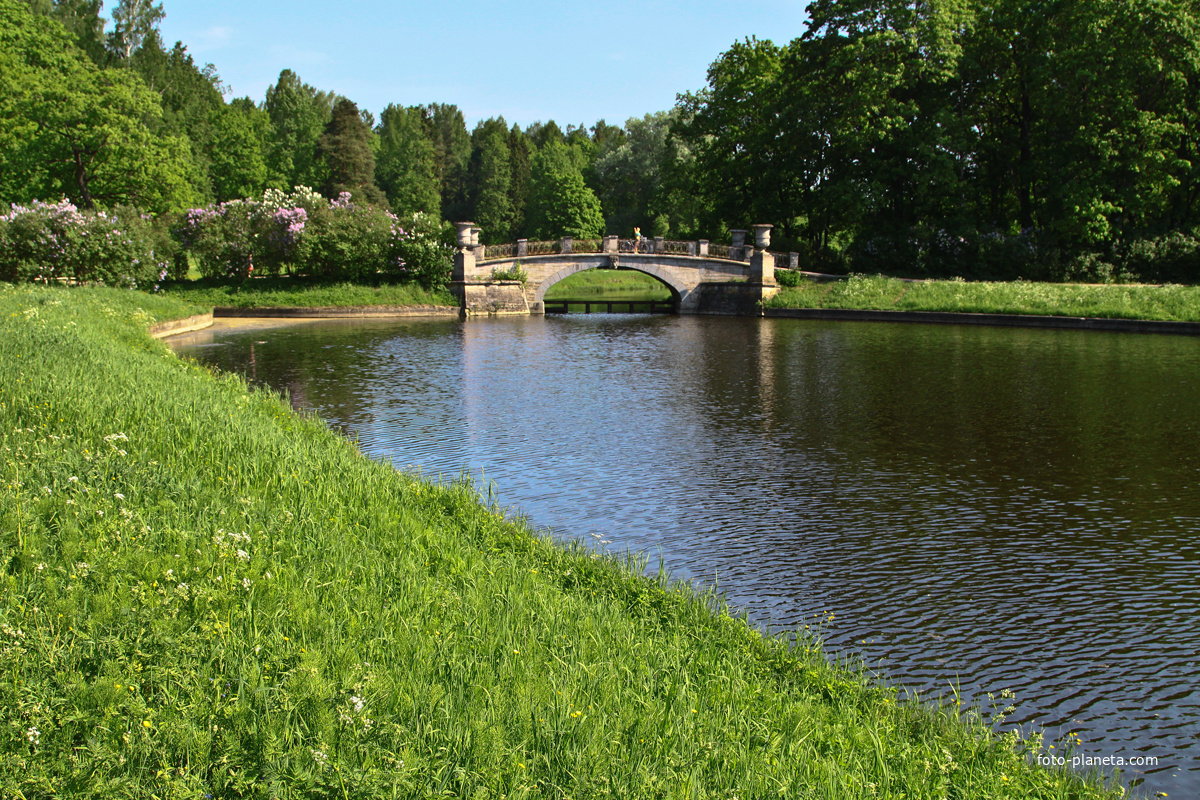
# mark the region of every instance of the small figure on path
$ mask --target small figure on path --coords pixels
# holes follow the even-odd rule
[[[635,226],[633,230],[634,232],[634,241],[633,243],[634,247],[633,252],[638,254],[641,239],[640,226]]]

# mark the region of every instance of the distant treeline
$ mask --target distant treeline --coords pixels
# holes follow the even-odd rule
[[[113,18],[141,15],[139,25],[120,27],[106,37],[98,0],[0,0],[0,55],[6,67],[0,74],[0,200],[17,202],[66,197],[80,207],[134,205],[157,213],[258,196],[265,190],[309,186],[332,198],[344,191],[403,215],[421,211],[449,220],[473,220],[481,226],[486,243],[509,241],[518,237],[601,236],[607,229],[628,232],[637,224],[660,232],[692,232],[695,220],[669,217],[659,166],[668,159],[667,131],[674,112],[651,115],[619,127],[600,121],[589,128],[537,122],[523,130],[501,118],[484,120],[468,133],[462,112],[452,104],[388,105],[377,119],[345,97],[307,85],[292,70],[284,70],[260,103],[246,97],[228,101],[214,65],[198,66],[181,42],[166,50],[155,28],[163,10],[143,0],[120,0]]]
[[[775,223],[775,248],[801,251],[804,266],[825,270],[999,278],[1200,281],[1200,243],[1195,235],[1200,162],[1200,7],[1184,0],[946,0],[934,4],[883,0],[816,0],[805,34],[785,46],[752,39],[736,44],[711,65],[706,88],[682,95],[675,108],[616,124],[511,126],[502,118],[484,120],[468,132],[462,112],[451,104],[388,105],[377,118],[348,99],[313,87],[285,69],[260,102],[241,97],[228,102],[214,66],[197,66],[181,42],[166,50],[155,29],[163,9],[144,0],[120,0],[108,36],[97,0],[0,0],[0,198],[11,202],[66,197],[83,207],[129,204],[160,213],[308,185],[332,198],[344,191],[403,215],[419,212],[480,225],[485,243],[569,235],[629,234],[636,224],[648,235],[721,240],[729,230],[760,222]]]
[[[863,271],[991,277],[1200,280],[1200,253],[1195,236],[1200,190],[1200,6],[1193,0],[942,0],[936,3],[887,0],[818,0],[810,5],[807,31],[784,48],[756,39],[737,44],[711,65],[705,90],[682,97],[676,134],[693,149],[692,184],[712,221],[774,222],[788,245],[805,251],[807,263]]]

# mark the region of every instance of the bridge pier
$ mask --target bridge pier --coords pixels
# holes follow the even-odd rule
[[[456,223],[457,241],[449,290],[459,301],[460,315],[465,316],[518,314],[527,316],[530,312],[525,296],[524,285],[521,281],[491,279],[491,267],[480,268],[476,254],[481,248],[479,241],[480,229],[471,222]]]

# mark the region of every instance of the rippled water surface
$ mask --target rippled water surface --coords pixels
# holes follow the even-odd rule
[[[1048,739],[1078,733],[1083,755],[1159,758],[1159,765],[1125,774],[1173,797],[1200,797],[1200,371],[1200,339],[1128,334],[726,318],[577,315],[493,320],[311,323],[293,328],[208,331],[177,341],[184,353],[280,390],[360,439],[365,450],[430,475],[481,474],[539,527],[663,559],[675,574],[718,584],[756,622],[781,630],[821,621],[831,650],[860,656],[889,681],[934,695],[958,686],[967,703],[1010,688],[1019,698],[1011,722],[1044,728]]]

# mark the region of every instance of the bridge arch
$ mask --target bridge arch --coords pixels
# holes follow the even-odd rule
[[[656,264],[643,263],[639,264],[621,265],[621,269],[641,272],[655,278],[670,289],[674,300],[678,303],[691,289],[686,283],[668,269]],[[567,277],[585,271],[604,268],[604,264],[582,263],[573,263],[563,266],[557,271],[541,280],[532,293],[531,301],[539,305],[544,302],[545,295],[550,288]]]

